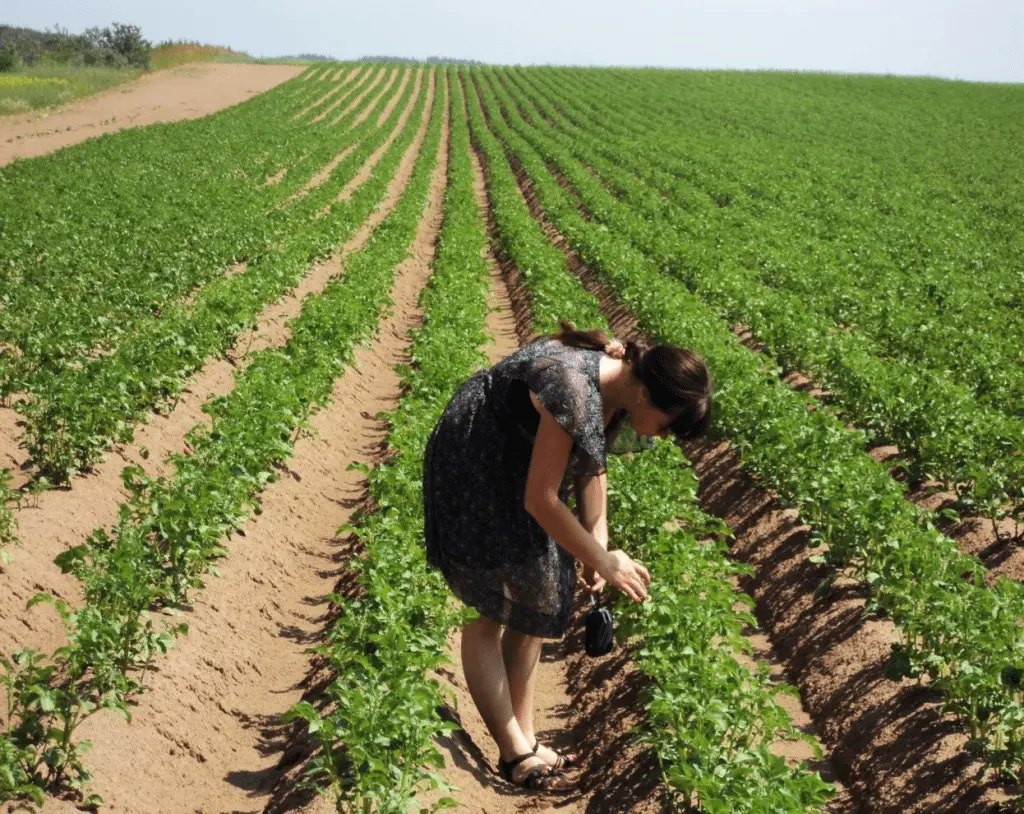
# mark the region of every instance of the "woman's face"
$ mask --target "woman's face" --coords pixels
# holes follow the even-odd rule
[[[652,404],[645,388],[642,397],[637,407],[631,412],[630,417],[632,426],[637,435],[644,436],[656,436],[664,439],[671,433],[670,426],[675,416],[661,411]]]

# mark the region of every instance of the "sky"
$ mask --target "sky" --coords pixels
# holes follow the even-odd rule
[[[57,24],[74,32],[116,21],[140,25],[147,40],[186,39],[228,46],[262,57],[314,52],[346,60],[368,55],[444,56],[506,64],[644,65],[686,68],[769,69],[924,75],[975,81],[1024,83],[1024,0],[651,0],[508,0],[363,0],[175,0],[168,2],[105,0],[0,0],[0,22],[42,29]]]

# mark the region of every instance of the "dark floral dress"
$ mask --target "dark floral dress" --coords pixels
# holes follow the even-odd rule
[[[423,481],[427,561],[441,570],[454,594],[485,616],[518,632],[548,638],[561,638],[569,621],[576,582],[575,559],[543,531],[524,507],[525,486],[539,417],[528,396],[532,390],[574,442],[559,496],[566,502],[575,479],[603,471],[610,442],[627,414],[618,410],[606,430],[599,384],[600,351],[575,349],[551,339],[541,339],[518,350],[495,365],[470,377],[454,395],[430,437],[426,451]]]

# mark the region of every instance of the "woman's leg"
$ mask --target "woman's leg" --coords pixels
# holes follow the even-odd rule
[[[464,670],[471,696],[492,736],[497,743],[502,759],[507,761],[517,756],[531,752],[533,743],[525,737],[514,712],[510,695],[510,686],[501,651],[501,625],[483,616],[463,627],[461,652]],[[520,765],[531,768],[540,764],[536,761],[529,760]]]
[[[541,655],[543,642],[541,638],[506,629],[502,637],[502,651],[505,669],[509,682],[509,691],[512,709],[530,749],[537,740],[534,725],[534,694],[537,677],[537,669]],[[559,754],[544,745],[538,745],[538,755],[550,766],[554,766],[558,761]]]

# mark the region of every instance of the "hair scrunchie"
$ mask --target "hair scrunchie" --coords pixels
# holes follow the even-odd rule
[[[625,356],[625,347],[619,339],[613,338],[604,347],[604,352],[612,358],[622,360]]]

